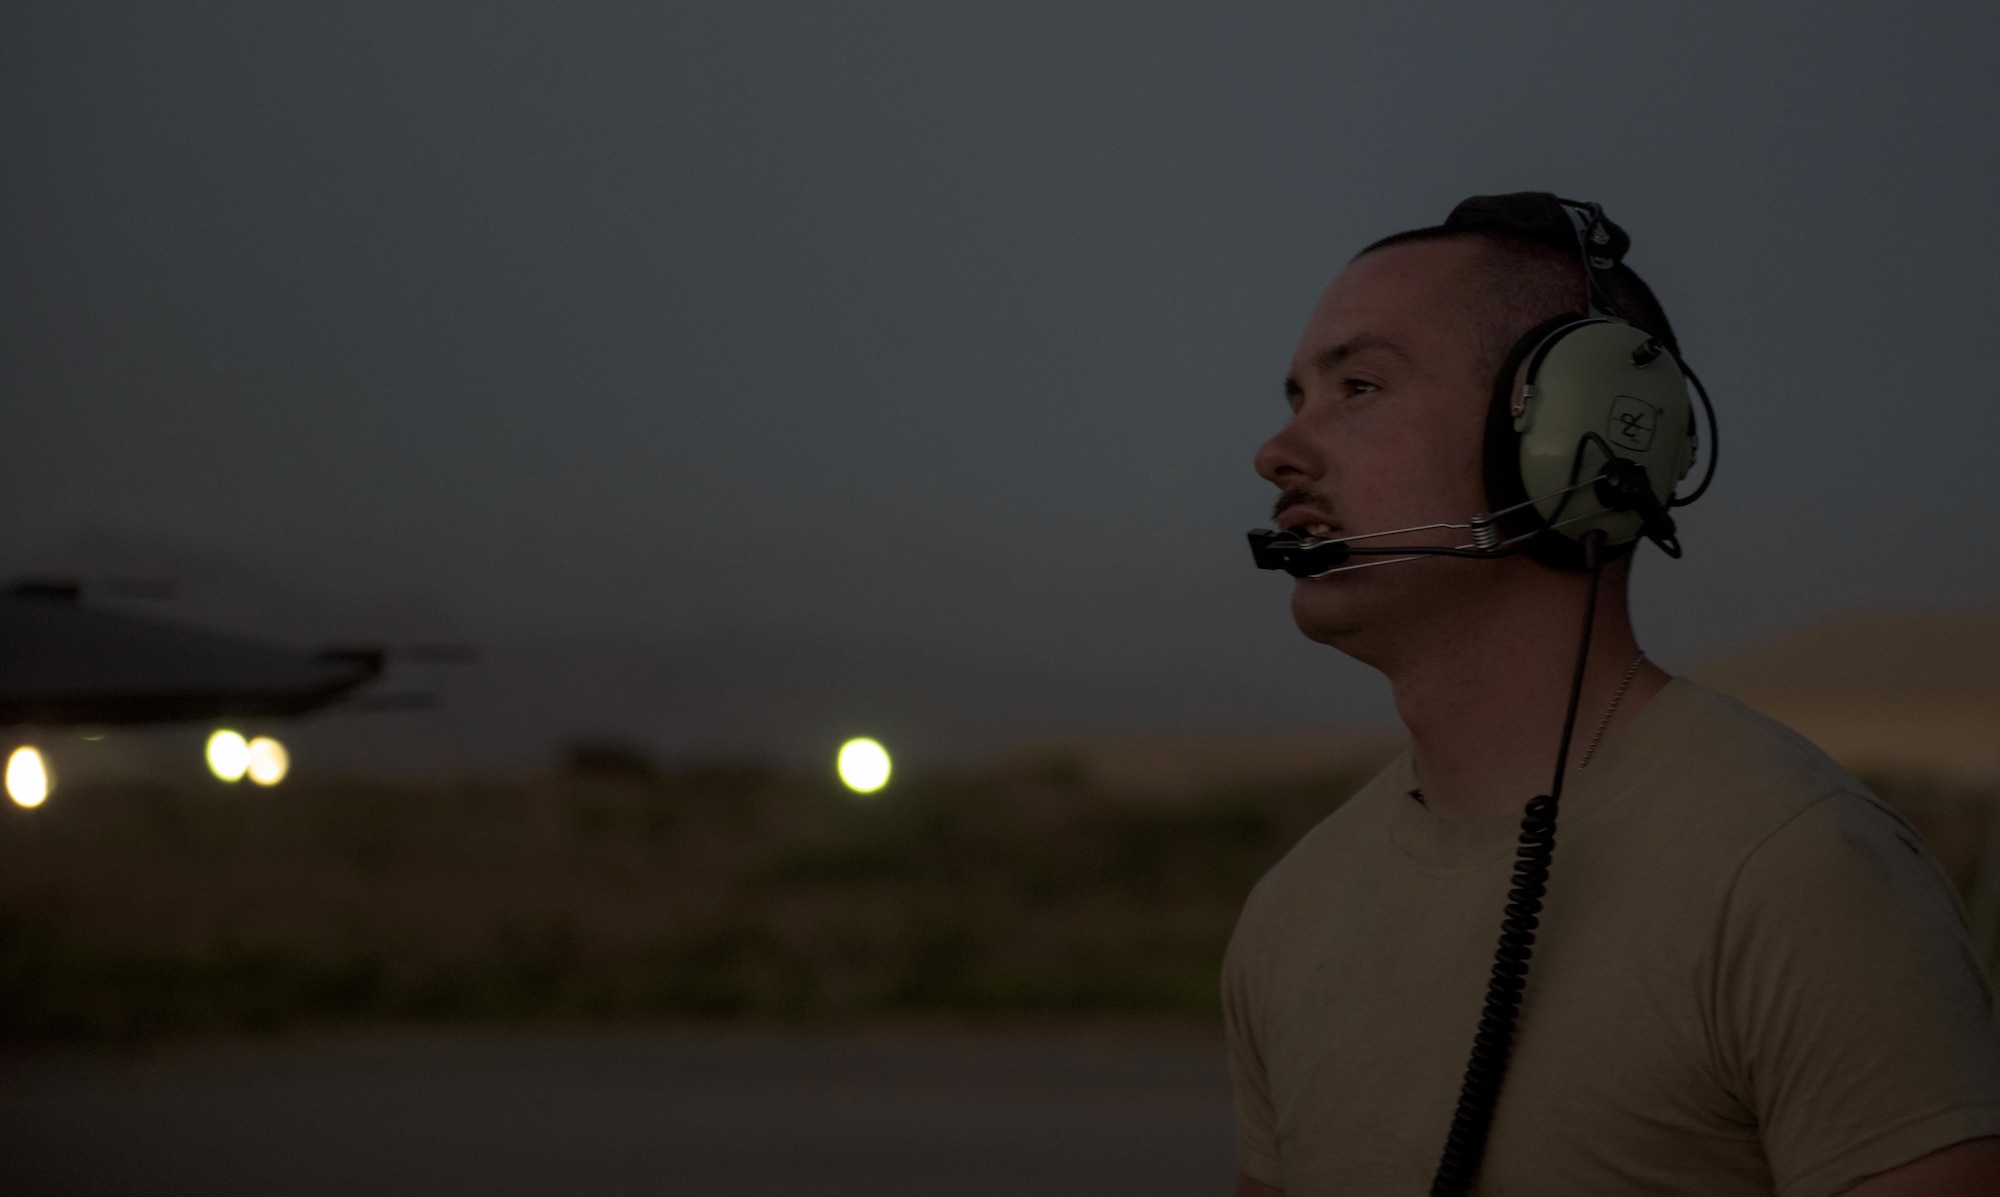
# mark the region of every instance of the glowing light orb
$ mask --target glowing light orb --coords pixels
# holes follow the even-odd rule
[[[841,745],[837,758],[837,770],[842,781],[849,789],[862,794],[871,794],[883,788],[888,782],[891,772],[890,756],[881,744],[871,738],[855,738]]]
[[[8,795],[18,806],[31,809],[40,806],[47,798],[52,788],[52,779],[46,761],[37,749],[26,745],[15,749],[8,759],[5,772],[5,785]]]
[[[284,779],[289,769],[289,753],[278,740],[268,737],[258,737],[249,741],[247,745],[247,775],[252,782],[260,786],[274,786]]]
[[[211,772],[221,781],[233,783],[243,778],[252,763],[249,744],[241,734],[232,730],[225,729],[214,732],[207,741],[206,760]]]

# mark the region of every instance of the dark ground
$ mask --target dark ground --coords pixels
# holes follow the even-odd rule
[[[1221,1053],[1209,1047],[653,1035],[564,1038],[417,1036],[179,1045],[142,1051],[74,1048],[17,1052],[0,1062],[0,1191],[14,1197],[228,1195],[603,1195],[681,1193],[712,1195],[1121,1195],[1220,1197],[1233,1184],[1233,1132]]]
[[[1216,1021],[1219,960],[1245,893],[1268,866],[1356,787],[1360,772],[1178,796],[1099,793],[1080,772],[1059,767],[906,777],[880,797],[861,802],[828,779],[735,766],[666,773],[614,757],[557,775],[502,781],[399,782],[319,777],[260,794],[211,783],[78,785],[33,813],[0,807],[0,1042],[139,1041],[364,1024],[611,1025],[742,1020],[789,1024],[960,1016],[1167,1017]]]

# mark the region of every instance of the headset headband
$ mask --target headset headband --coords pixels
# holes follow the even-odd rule
[[[1626,318],[1613,301],[1612,275],[1619,270],[1632,242],[1623,229],[1606,217],[1598,203],[1565,199],[1548,192],[1523,192],[1494,196],[1473,196],[1456,206],[1441,227],[1454,231],[1494,234],[1528,240],[1566,253],[1577,252],[1585,275],[1587,289],[1585,307],[1589,316]]]

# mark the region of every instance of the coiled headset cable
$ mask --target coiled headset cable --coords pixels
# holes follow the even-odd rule
[[[1465,1197],[1480,1166],[1501,1085],[1507,1069],[1553,857],[1558,809],[1588,660],[1599,591],[1604,533],[1592,530],[1581,539],[1589,581],[1579,646],[1550,791],[1528,802],[1521,822],[1515,864],[1485,1002],[1443,1154],[1431,1187],[1431,1197]]]

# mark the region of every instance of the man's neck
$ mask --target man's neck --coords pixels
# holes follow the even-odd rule
[[[1451,632],[1424,636],[1421,649],[1402,655],[1389,672],[1399,713],[1413,738],[1417,779],[1425,804],[1442,818],[1469,823],[1518,811],[1530,798],[1549,791],[1573,674],[1586,594],[1582,579],[1560,578],[1506,597],[1497,609],[1484,610],[1476,628],[1460,624]],[[1608,576],[1599,603],[1568,765],[1573,774],[1622,685],[1625,691],[1602,738],[1608,744],[1670,679],[1649,661],[1631,670],[1639,654],[1621,586]]]

